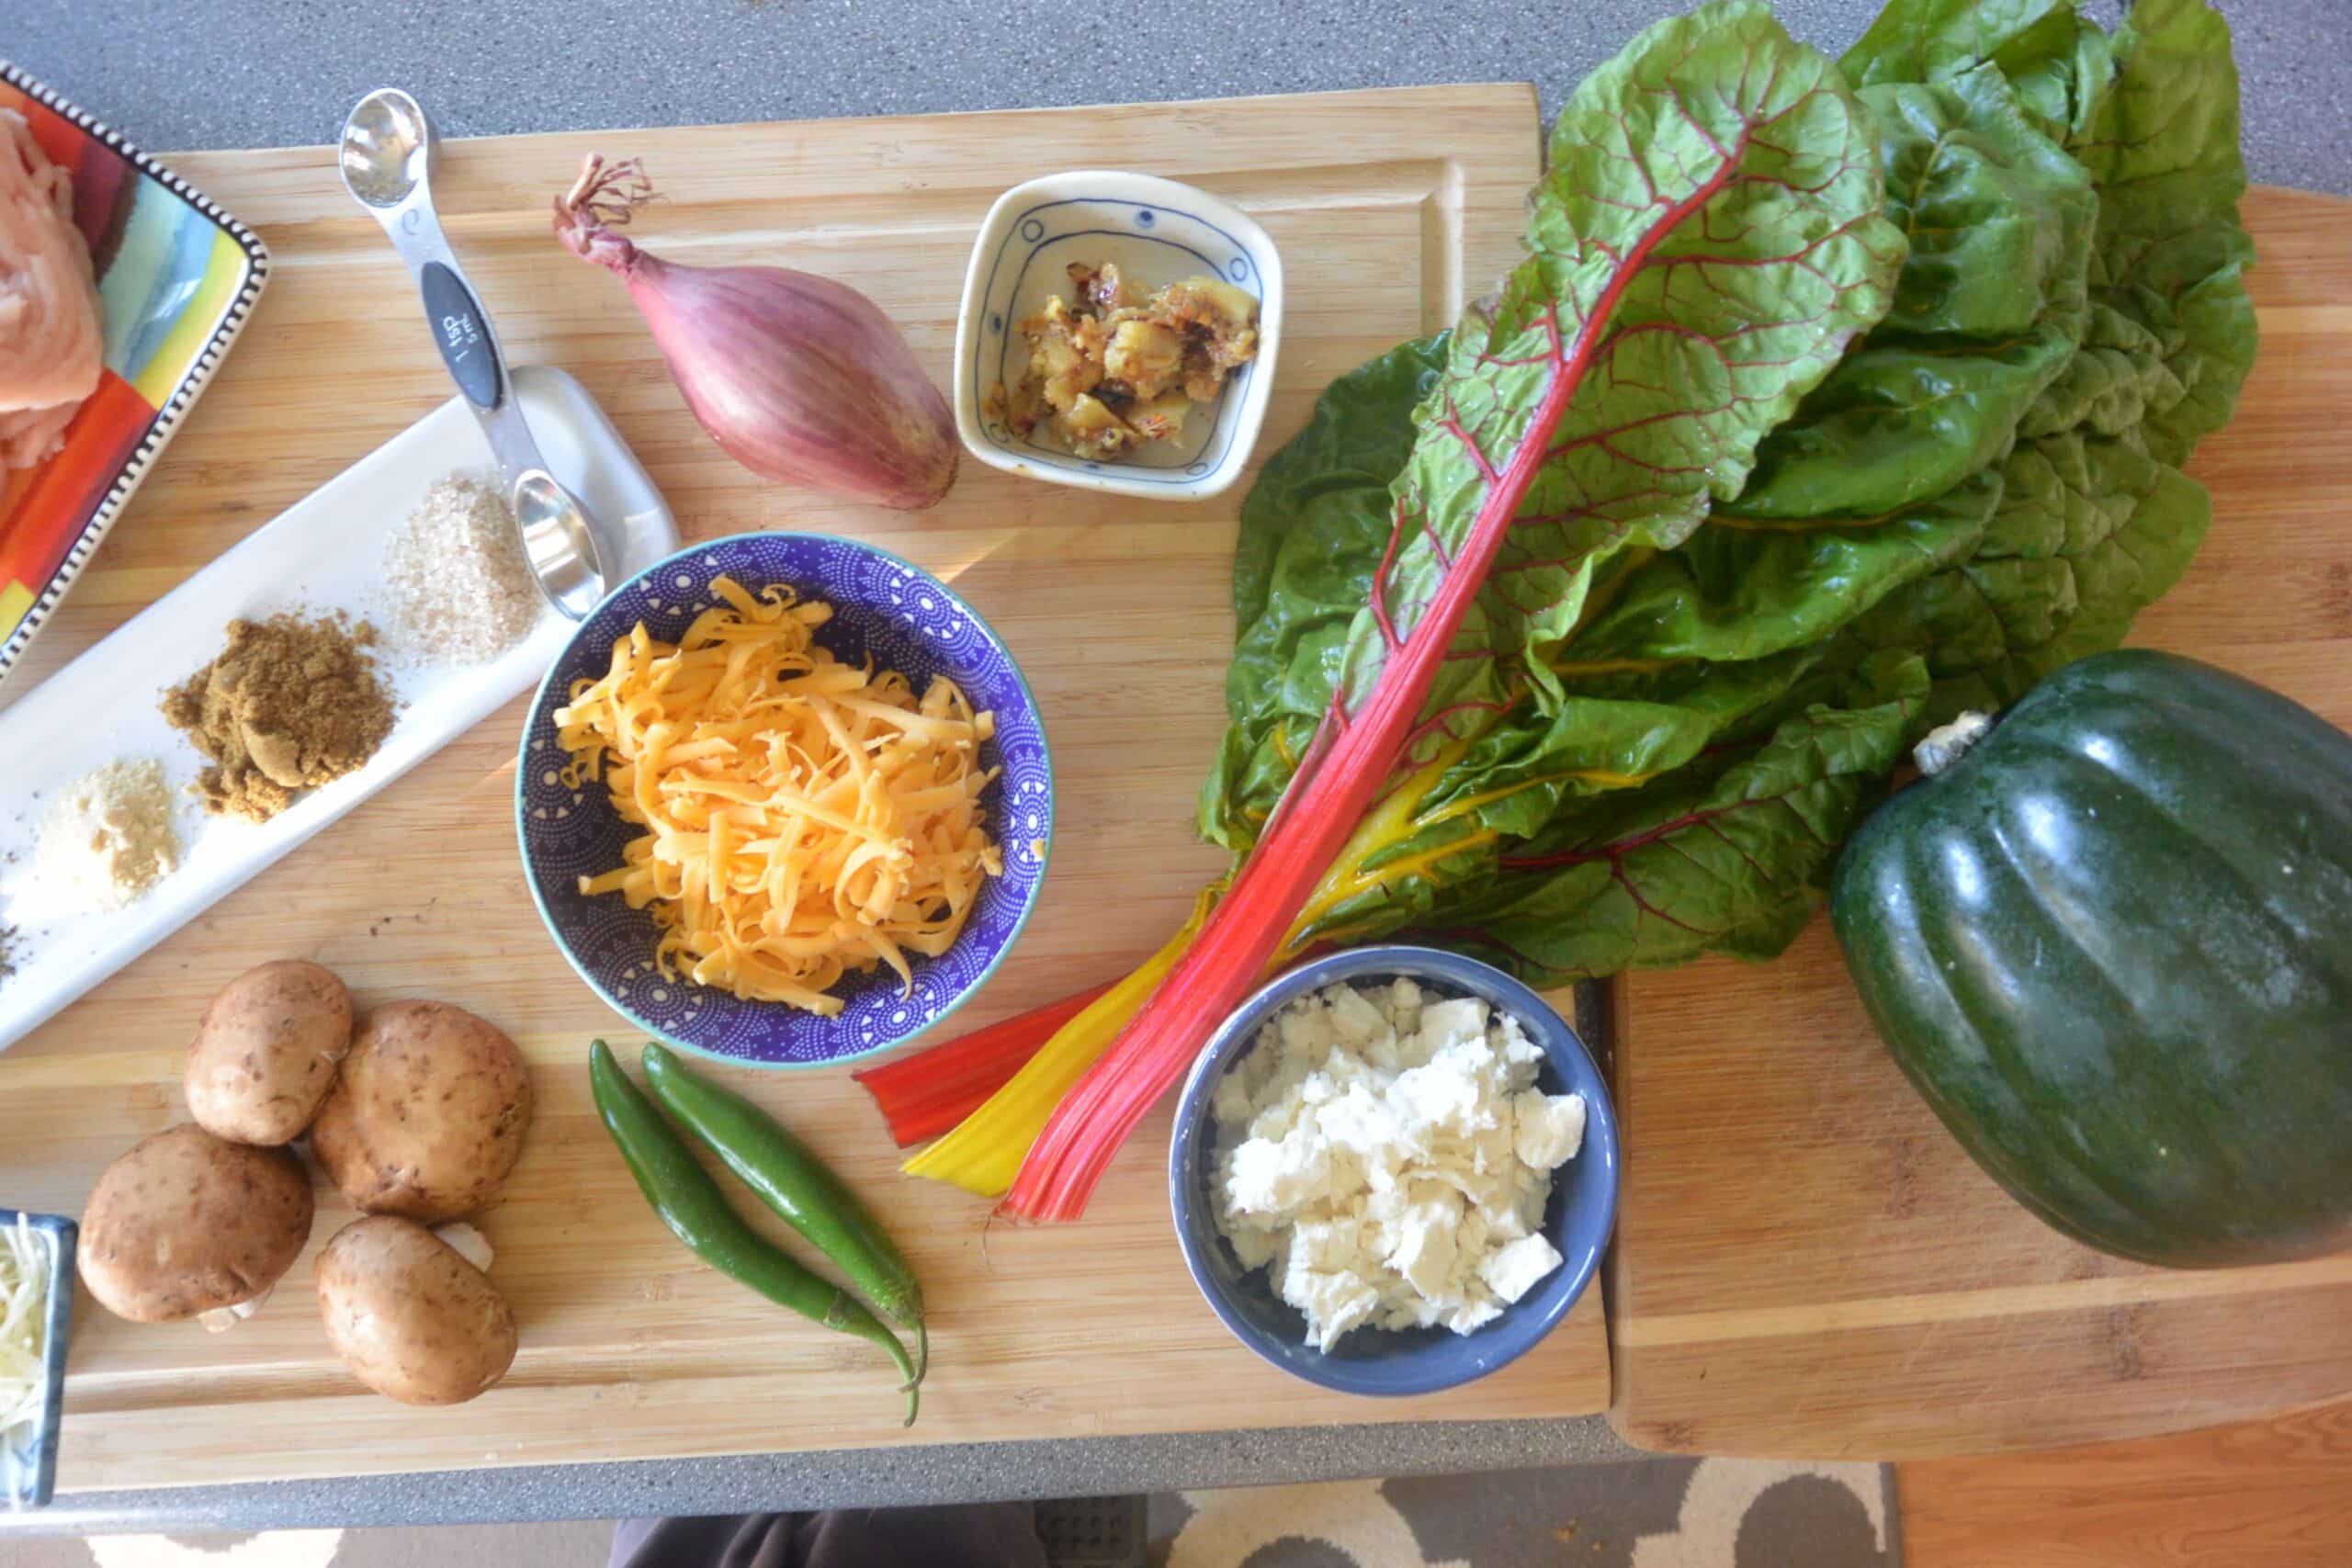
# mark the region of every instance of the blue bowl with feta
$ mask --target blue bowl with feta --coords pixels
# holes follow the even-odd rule
[[[1602,1073],[1575,1031],[1531,988],[1488,964],[1430,948],[1391,944],[1353,950],[1303,964],[1258,991],[1225,1021],[1190,1073],[1180,1097],[1170,1158],[1170,1204],[1189,1270],[1209,1305],[1243,1343],[1268,1361],[1312,1383],[1360,1395],[1418,1395],[1469,1382],[1526,1353],[1566,1316],[1593,1278],[1614,1222],[1619,1179],[1615,1120]]]

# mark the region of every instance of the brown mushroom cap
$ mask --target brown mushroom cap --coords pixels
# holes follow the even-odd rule
[[[462,1009],[440,1002],[409,1001],[379,1007],[362,1020],[341,1070],[311,1129],[312,1147],[325,1170],[357,1209],[432,1223],[469,1214],[490,1204],[519,1156],[532,1111],[532,1089],[524,1059],[506,1034]]]
[[[489,1278],[431,1232],[405,1218],[380,1214],[357,1220],[337,1234],[321,1252],[314,1269],[324,1330],[334,1348],[363,1382],[390,1398],[411,1404],[445,1405],[471,1400],[499,1382],[513,1362],[519,1340],[512,1311]]]
[[[308,961],[286,960],[261,964],[232,980],[209,1005],[189,1048],[183,1077],[185,1091],[193,1120],[218,1137],[268,1146],[292,1142],[309,1126],[327,1094],[350,1042],[353,1012],[347,989],[333,972]]]
[[[139,1322],[171,1322],[253,1300],[267,1291],[290,1267],[307,1241],[313,1214],[313,1195],[307,1171],[290,1152],[232,1143],[187,1122],[141,1141],[103,1172],[84,1212],[77,1269],[98,1302],[120,1317]]]

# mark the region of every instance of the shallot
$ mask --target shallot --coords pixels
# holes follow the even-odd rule
[[[959,450],[949,409],[897,327],[873,301],[845,284],[803,272],[771,266],[701,267],[662,261],[618,233],[653,190],[636,159],[608,164],[591,153],[577,182],[555,202],[555,232],[573,254],[607,268],[627,283],[694,415],[729,456],[762,476],[906,511],[929,507],[947,493],[956,475]]]

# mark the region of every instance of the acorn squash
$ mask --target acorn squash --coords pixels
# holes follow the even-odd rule
[[[2230,673],[2179,657],[2135,649],[2084,659],[2042,681],[1945,767],[1900,792],[1870,818],[1846,849],[1833,878],[1832,919],[1853,981],[1894,1057],[1970,1155],[2021,1203],[2060,1230],[2097,1247],[2154,1264],[2202,1267],[2293,1259],[2352,1246],[2352,739],[2295,703]]]

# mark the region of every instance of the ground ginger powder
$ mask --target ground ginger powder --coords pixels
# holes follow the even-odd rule
[[[127,907],[175,868],[182,852],[171,821],[173,807],[166,777],[157,761],[143,758],[114,761],[79,779],[54,796],[38,829],[34,878],[57,909],[68,912],[108,913]]]
[[[281,614],[264,621],[232,620],[226,628],[227,644],[217,658],[167,694],[161,711],[214,765],[203,771],[196,787],[209,811],[260,823],[291,805],[298,792],[354,773],[367,762],[391,729],[394,709],[368,653],[376,634],[365,621]]]

